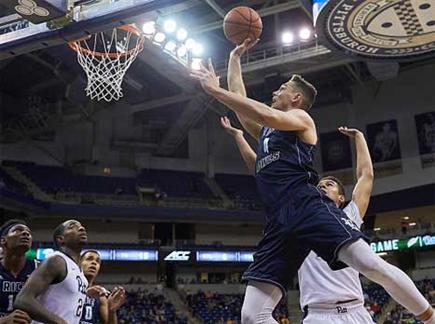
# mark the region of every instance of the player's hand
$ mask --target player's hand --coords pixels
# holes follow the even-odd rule
[[[109,311],[111,312],[115,312],[123,305],[125,301],[126,295],[125,289],[122,287],[115,287],[111,294],[109,295],[108,299],[108,303]]]
[[[31,319],[27,313],[21,310],[17,309],[8,315],[4,317],[0,318],[0,324],[29,324],[31,321]]]
[[[200,81],[201,85],[205,91],[211,94],[216,90],[220,88],[219,82],[219,78],[216,74],[211,60],[210,58],[208,61],[208,68],[205,67],[202,63],[201,61],[200,65],[200,69],[198,70],[191,70],[190,76],[194,79]]]
[[[354,138],[358,135],[362,135],[363,133],[357,129],[353,128],[348,128],[345,126],[343,127],[339,127],[338,130],[343,134],[349,137]]]
[[[95,285],[87,289],[87,295],[91,297],[91,298],[95,298],[106,297],[110,295],[110,292],[102,286]]]
[[[238,135],[243,135],[243,131],[232,126],[230,121],[228,117],[224,116],[226,117],[221,117],[220,121],[221,123],[221,125],[226,132],[232,136],[235,137]]]
[[[230,56],[234,56],[239,57],[241,56],[250,49],[258,43],[259,39],[255,40],[251,40],[250,38],[246,38],[244,42],[239,45],[236,46],[231,52]]]

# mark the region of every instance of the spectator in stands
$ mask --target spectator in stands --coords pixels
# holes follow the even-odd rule
[[[145,323],[156,324],[164,324],[168,323],[175,324],[187,324],[187,318],[183,317],[177,316],[175,308],[171,303],[166,302],[163,295],[145,292],[139,289],[128,293],[125,304],[120,309],[118,313],[119,323],[122,324],[141,324]]]

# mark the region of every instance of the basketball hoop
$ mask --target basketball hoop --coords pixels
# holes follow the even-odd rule
[[[78,62],[83,68],[87,76],[88,81],[86,89],[86,94],[92,99],[109,101],[118,100],[123,96],[121,85],[126,72],[139,53],[143,50],[145,38],[141,31],[134,25],[125,25],[114,28],[111,33],[106,33],[102,32],[75,40],[68,42],[69,47],[77,52]]]

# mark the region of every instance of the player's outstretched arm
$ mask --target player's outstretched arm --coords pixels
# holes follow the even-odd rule
[[[317,140],[315,133],[315,127],[314,122],[307,112],[301,109],[294,109],[285,112],[273,109],[266,105],[257,101],[223,89],[219,85],[219,79],[216,75],[209,59],[209,69],[202,66],[200,70],[191,72],[191,77],[201,82],[202,88],[230,109],[246,118],[250,119],[261,125],[280,130],[297,131],[305,131],[312,130],[311,142],[315,143]]]
[[[66,277],[66,267],[65,260],[58,256],[54,256],[49,258],[39,267],[34,271],[26,282],[18,295],[14,304],[14,308],[20,309],[28,313],[33,320],[49,324],[67,324],[63,319],[50,312],[41,305],[37,299],[37,297],[48,289],[51,284],[60,282]]]
[[[346,127],[340,127],[339,131],[355,140],[356,153],[357,157],[357,165],[356,170],[357,182],[352,195],[352,199],[358,207],[361,217],[364,217],[368,207],[372,191],[374,178],[374,172],[369,150],[363,133],[356,129],[349,129]]]
[[[255,45],[259,40],[253,41],[248,38],[241,44],[236,47],[230,54],[227,76],[227,80],[229,91],[240,94],[242,96],[246,97],[247,95],[245,86],[243,80],[240,58],[244,53]],[[240,115],[241,114],[236,114],[240,122],[245,130],[253,137],[258,140],[261,130],[261,125]]]
[[[257,155],[246,140],[243,135],[243,131],[232,126],[230,120],[226,117],[221,117],[221,124],[225,131],[233,137],[238,147],[243,159],[249,170],[250,174],[255,174],[255,168]]]

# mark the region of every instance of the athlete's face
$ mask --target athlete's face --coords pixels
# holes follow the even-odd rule
[[[94,278],[98,275],[101,265],[101,260],[99,254],[91,251],[86,253],[85,254],[82,258],[81,263],[82,268],[86,277],[89,278],[89,277]]]
[[[271,107],[278,110],[285,111],[292,108],[298,107],[298,104],[302,101],[302,97],[300,93],[296,91],[291,85],[291,81],[289,84],[288,82],[281,85],[281,86],[277,91],[273,92],[272,102]]]
[[[11,227],[8,232],[5,236],[1,238],[1,243],[2,247],[11,250],[19,250],[25,252],[29,250],[32,244],[32,237],[30,229],[26,225],[18,224]]]
[[[61,245],[63,239],[63,245],[70,246],[82,246],[87,244],[87,235],[86,230],[82,224],[76,220],[69,220],[63,223],[64,229],[63,235],[60,236],[61,240]]]
[[[345,202],[345,196],[341,194],[340,193],[340,189],[337,183],[334,181],[330,179],[321,179],[319,182],[317,187],[329,198],[339,207]]]

